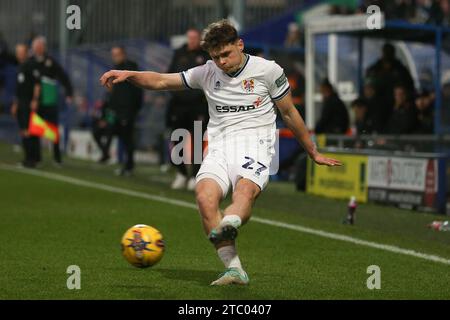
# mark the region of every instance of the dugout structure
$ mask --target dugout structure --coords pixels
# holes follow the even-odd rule
[[[306,123],[309,129],[314,129],[316,116],[315,99],[315,73],[316,65],[315,58],[316,50],[315,37],[319,35],[329,35],[328,46],[328,78],[332,84],[336,84],[338,64],[337,47],[337,33],[357,38],[358,43],[357,62],[358,82],[357,87],[360,92],[362,87],[363,77],[363,40],[367,38],[385,39],[391,41],[399,40],[407,42],[418,42],[434,45],[433,84],[435,93],[434,134],[450,133],[450,123],[442,124],[442,111],[450,106],[443,106],[441,76],[441,55],[443,48],[443,40],[446,36],[450,36],[450,28],[421,24],[412,24],[401,20],[386,21],[381,12],[381,28],[370,30],[367,26],[368,15],[340,16],[333,16],[317,18],[306,22],[305,33],[306,90]]]

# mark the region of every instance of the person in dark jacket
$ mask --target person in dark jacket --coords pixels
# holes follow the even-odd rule
[[[207,103],[202,90],[190,90],[186,91],[178,91],[172,92],[172,97],[166,115],[166,126],[172,130],[180,128],[188,130],[193,138],[194,128],[194,121],[201,121],[203,133],[206,129],[209,118]],[[187,43],[175,51],[168,72],[173,73],[180,72],[203,64],[209,59],[209,55],[201,49],[200,44],[201,36],[200,31],[190,28],[187,32]],[[177,169],[177,174],[175,179],[172,184],[172,189],[181,189],[185,187],[190,190],[194,190],[195,186],[195,176],[200,168],[200,164],[195,164],[191,167],[183,163],[179,165],[174,165]]]
[[[122,167],[117,173],[123,176],[129,176],[132,172],[134,168],[134,152],[135,148],[134,141],[134,131],[136,119],[139,111],[142,105],[143,97],[143,90],[127,82],[125,82],[114,86],[111,91],[108,103],[109,118],[114,118],[114,132],[122,142],[124,146],[126,155],[126,159]],[[125,48],[121,46],[114,46],[111,50],[111,55],[115,70],[138,70],[138,65],[134,62],[128,59]]]
[[[70,80],[67,74],[58,62],[53,58],[47,54],[46,40],[43,36],[38,36],[33,40],[32,45],[33,56],[30,59],[35,71],[40,74],[41,91],[39,105],[37,113],[44,119],[52,123],[58,127],[59,120],[58,99],[58,89],[57,82],[61,83],[65,89],[66,102],[70,104],[72,100],[73,90]],[[55,163],[59,166],[62,162],[62,160],[59,142],[53,144],[53,155]]]
[[[392,104],[387,104],[377,93],[376,89],[377,85],[374,79],[368,78],[365,81],[363,91],[363,96],[364,104],[368,107],[367,113],[367,117],[371,119],[372,123],[372,128],[374,133],[382,133],[386,126],[386,124],[389,119],[392,112]]]
[[[114,132],[115,119],[115,115],[114,111],[110,107],[108,102],[108,98],[104,100],[99,111],[93,120],[92,131],[93,137],[101,151],[102,157],[97,161],[102,164],[107,163],[110,158],[110,147],[112,140]]]
[[[426,91],[422,91],[417,97],[415,101],[415,105],[417,116],[417,122],[415,130],[414,128],[414,133],[423,134],[433,134],[434,130],[434,95]]]
[[[7,43],[3,36],[2,32],[0,30],[0,94],[5,84],[6,78],[6,73],[3,72],[3,69],[9,64],[15,64],[16,62],[14,55],[9,52],[9,48]],[[3,110],[2,105],[2,101],[0,101],[0,110]]]
[[[340,98],[329,81],[326,78],[322,83],[320,87],[321,92],[323,100],[323,103],[321,116],[315,128],[315,132],[318,134],[345,134],[349,127],[349,117],[347,109],[345,105]]]
[[[408,93],[407,87],[401,84],[395,86],[394,91],[394,97],[395,101],[392,114],[387,124],[387,128],[386,133],[391,134],[406,134],[410,133],[415,129],[417,122],[417,116],[415,108],[414,103]]]
[[[367,134],[371,134],[374,130],[374,125],[373,120],[370,116],[369,111],[369,107],[367,101],[364,99],[358,98],[351,103],[351,106],[354,113],[354,117],[356,130],[357,135]]]
[[[15,96],[13,105],[11,109],[11,113],[16,119],[18,123],[24,152],[24,159],[22,162],[23,167],[34,168],[41,159],[39,140],[38,137],[29,135],[28,131],[30,115],[32,111],[37,111],[39,101],[38,101],[40,93],[40,78],[39,74],[33,71],[33,66],[28,57],[28,46],[24,44],[18,44],[16,47],[16,58],[18,65]]]
[[[368,68],[366,72],[366,77],[374,79],[376,86],[376,90],[377,98],[378,96],[383,104],[391,106],[394,104],[394,87],[399,83],[403,84],[409,94],[414,93],[415,88],[413,79],[409,71],[396,56],[396,51],[394,45],[387,43],[383,45],[381,58]]]

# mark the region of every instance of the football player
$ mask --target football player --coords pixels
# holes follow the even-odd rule
[[[292,101],[289,84],[283,70],[276,62],[244,53],[244,42],[239,38],[236,28],[225,19],[211,24],[203,31],[202,46],[210,55],[212,59],[201,65],[179,73],[164,74],[153,72],[144,72],[113,70],[106,72],[100,79],[102,85],[109,87],[124,81],[128,81],[140,87],[152,90],[202,89],[208,101],[210,119],[207,127],[208,137],[208,152],[196,177],[196,198],[205,231],[216,250],[226,269],[211,285],[248,284],[250,279],[243,268],[236,249],[235,242],[239,228],[250,219],[252,205],[268,183],[270,168],[274,156],[276,107],[280,110],[283,119],[314,162],[320,165],[336,166],[341,165],[340,161],[323,156],[317,150],[302,119]],[[232,202],[222,213],[219,207],[221,201],[232,187]]]

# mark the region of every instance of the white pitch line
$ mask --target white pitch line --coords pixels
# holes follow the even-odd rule
[[[450,265],[450,260],[445,258],[434,255],[427,254],[408,249],[401,248],[396,246],[377,243],[339,234],[324,231],[286,223],[256,217],[252,217],[252,221],[256,221],[260,223],[267,224],[273,226],[277,226],[282,228],[289,229],[318,236],[335,240],[339,240],[348,242],[360,245],[400,254],[412,256],[423,259]]]
[[[309,228],[298,225],[291,224],[263,218],[252,217],[251,220],[259,223],[291,230],[314,235],[330,239],[343,241],[359,245],[382,250],[398,254],[406,255],[448,265],[450,265],[450,260],[439,256],[427,254],[408,249],[401,248],[396,246],[377,243],[339,234],[328,232],[322,230]],[[142,192],[129,190],[117,187],[109,186],[105,184],[91,182],[63,175],[35,170],[19,168],[8,165],[0,164],[0,168],[5,170],[18,172],[46,178],[71,184],[115,193],[164,203],[192,209],[197,210],[196,204],[181,200],[176,200],[161,196],[152,195]]]

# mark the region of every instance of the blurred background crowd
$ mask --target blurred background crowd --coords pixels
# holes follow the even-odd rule
[[[18,56],[21,48],[26,48],[26,59],[51,62],[61,71],[50,76],[61,90],[52,115],[40,114],[60,126],[62,153],[88,157],[78,153],[76,145],[84,144],[81,132],[87,132],[99,151],[94,159],[103,164],[116,160],[123,164],[116,174],[125,175],[131,174],[136,161],[158,163],[164,171],[170,167],[170,133],[178,127],[193,132],[192,121],[201,121],[205,130],[208,119],[207,105],[201,92],[143,92],[127,84],[107,93],[98,83],[99,76],[107,69],[152,70],[162,72],[178,72],[203,63],[210,57],[200,49],[201,31],[208,23],[219,18],[228,18],[237,26],[245,42],[248,53],[275,60],[283,67],[288,78],[295,104],[305,118],[305,24],[309,19],[360,14],[365,14],[369,5],[378,5],[388,21],[399,21],[408,26],[418,26],[418,34],[432,25],[443,33],[440,76],[440,94],[436,95],[436,62],[429,56],[434,54],[434,35],[426,41],[410,39],[369,39],[363,43],[364,53],[360,75],[356,66],[358,60],[354,53],[358,45],[357,40],[344,36],[339,38],[338,81],[329,79],[326,60],[329,52],[329,43],[325,35],[316,37],[318,71],[315,75],[316,119],[310,129],[316,134],[337,135],[356,137],[363,135],[431,135],[436,133],[436,119],[441,121],[439,129],[450,123],[447,110],[450,106],[450,62],[446,42],[450,20],[450,0],[383,0],[301,1],[278,0],[266,1],[168,1],[163,4],[152,1],[134,1],[128,4],[118,1],[62,1],[65,5],[76,4],[82,9],[82,29],[71,31],[61,28],[59,16],[62,5],[50,0],[39,3],[19,1],[0,0],[0,139],[19,143],[26,133],[25,125],[21,125],[22,135],[10,116],[18,117],[13,107],[17,100],[18,74],[23,63]],[[302,155],[297,146],[284,142],[282,146],[281,177],[291,177],[288,168]],[[178,165],[172,187],[193,189],[193,177],[199,167]],[[54,146],[54,161],[62,164],[59,148]],[[369,147],[368,140],[361,144],[356,138],[351,147]],[[28,13],[30,18],[13,28],[13,20],[23,19]],[[36,52],[36,39],[43,43],[42,52]],[[435,100],[441,101],[440,115],[436,115]],[[278,126],[283,130],[284,124],[278,119]],[[13,10],[21,5],[24,10]],[[382,146],[384,140],[375,142]],[[30,162],[39,162],[39,157]]]

